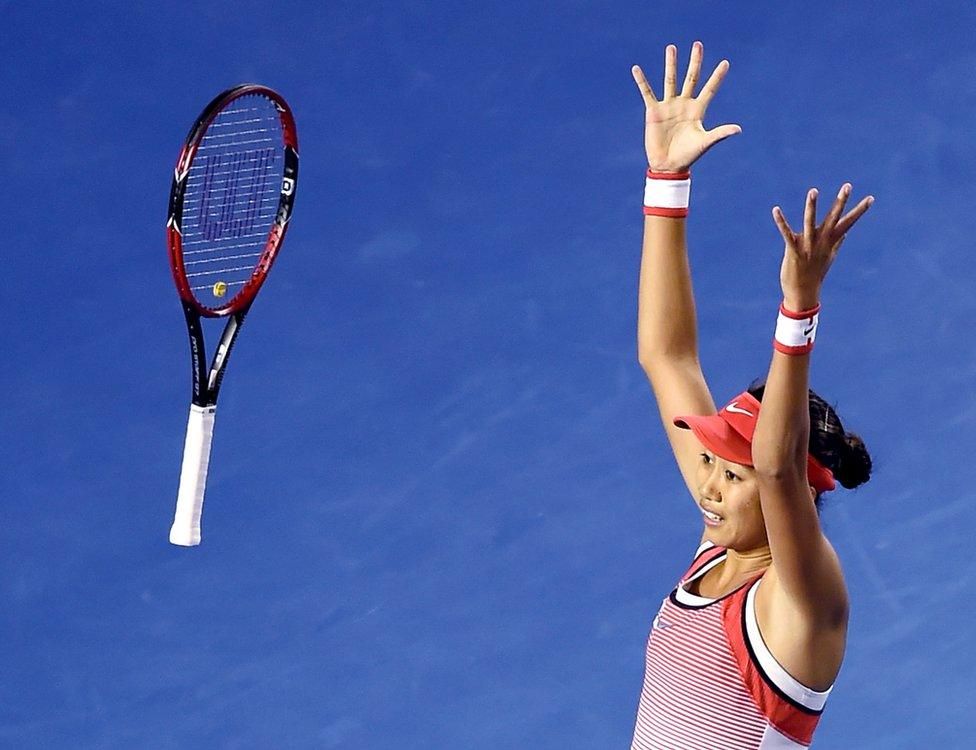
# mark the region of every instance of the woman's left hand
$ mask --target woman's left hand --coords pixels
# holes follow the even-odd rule
[[[841,216],[851,191],[851,183],[845,183],[841,188],[834,203],[821,225],[815,227],[818,190],[812,189],[808,192],[805,206],[803,232],[798,234],[793,231],[779,206],[773,208],[772,215],[785,241],[785,250],[780,277],[786,308],[795,311],[811,310],[818,304],[821,285],[848,231],[874,202],[873,196],[867,196],[848,212]]]

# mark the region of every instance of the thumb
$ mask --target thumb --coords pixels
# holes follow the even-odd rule
[[[726,124],[705,132],[706,142],[706,150],[710,148],[717,143],[731,136],[741,133],[742,127],[736,124]]]

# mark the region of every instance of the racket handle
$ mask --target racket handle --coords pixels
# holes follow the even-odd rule
[[[201,539],[200,523],[208,470],[215,416],[215,406],[200,407],[194,404],[190,408],[184,450],[182,467],[174,521],[169,534],[169,540],[172,544],[184,546],[197,546]]]

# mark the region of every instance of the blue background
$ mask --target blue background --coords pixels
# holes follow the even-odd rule
[[[740,123],[744,133],[719,145],[696,166],[690,236],[705,372],[719,402],[767,370],[782,245],[768,211],[777,202],[798,222],[807,187],[831,191],[846,180],[878,201],[847,242],[828,280],[812,382],[873,451],[877,474],[868,486],[829,499],[822,520],[844,563],[853,604],[847,658],[817,735],[818,748],[963,748],[971,736],[973,580],[966,564],[974,496],[972,228],[976,62],[972,3],[738,3],[612,2],[470,4],[449,2],[0,3],[3,45],[0,173],[6,190],[0,419],[2,423],[0,555],[0,746],[15,748],[627,748],[642,678],[644,641],[657,605],[691,557],[702,529],[667,447],[634,347],[643,176],[643,107],[628,68],[639,62],[659,92],[665,43],[679,44],[682,75],[692,40],[704,40],[707,69],[726,56],[733,66],[705,124]],[[297,112],[302,177],[288,241],[236,347],[218,410],[202,546],[191,550],[168,545],[189,397],[188,342],[167,266],[163,228],[172,168],[189,124],[215,92],[248,79],[280,89]]]

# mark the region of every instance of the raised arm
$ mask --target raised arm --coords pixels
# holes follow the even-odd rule
[[[808,479],[809,410],[808,377],[810,355],[800,347],[790,353],[774,351],[751,448],[770,550],[779,586],[806,621],[829,628],[845,613],[846,597],[839,567],[822,533],[813,499],[815,492]],[[781,270],[783,306],[787,311],[800,312],[818,310],[822,283],[848,231],[873,202],[870,195],[841,217],[852,186],[845,183],[820,227],[815,225],[817,190],[808,191],[801,234],[793,231],[778,206],[772,213],[786,244]]]
[[[652,385],[666,432],[682,474],[693,496],[698,496],[694,472],[700,450],[697,440],[689,431],[679,429],[673,423],[673,417],[680,414],[713,413],[715,408],[698,360],[696,314],[687,252],[684,216],[647,214],[645,218],[638,302],[638,359]],[[729,61],[721,60],[696,98],[694,94],[700,73],[703,51],[701,42],[695,42],[681,90],[677,90],[677,51],[674,45],[666,47],[663,97],[658,100],[640,68],[634,65],[632,72],[645,103],[645,145],[650,172],[659,175],[680,175],[687,172],[696,160],[717,142],[742,131],[738,125],[724,125],[707,132],[703,126],[704,114],[728,70]]]

